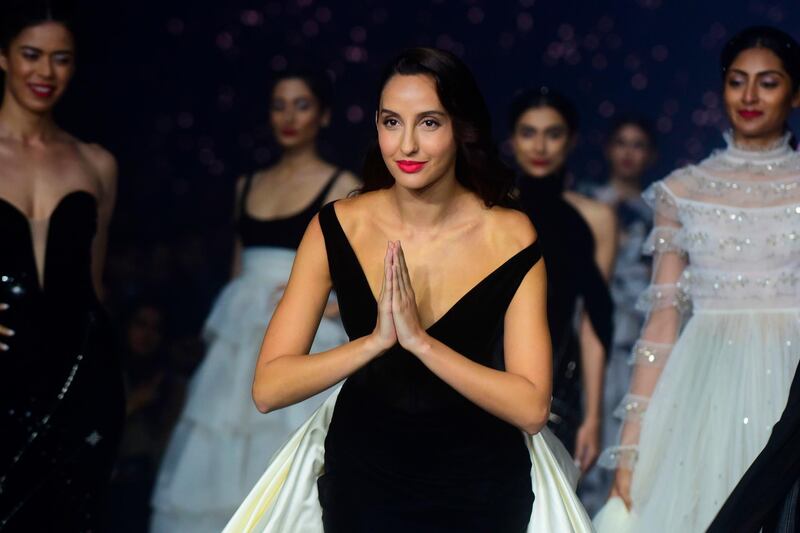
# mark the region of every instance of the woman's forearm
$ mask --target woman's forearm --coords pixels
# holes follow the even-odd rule
[[[549,415],[550,399],[541,388],[523,376],[490,368],[475,362],[458,353],[439,341],[429,336],[425,336],[418,346],[410,350],[416,356],[435,374],[472,402],[492,414],[519,428],[529,434],[536,434],[546,423]]]
[[[595,419],[599,420],[602,415],[602,398],[605,364],[605,356],[604,349],[596,335],[586,314],[582,315],[580,330],[581,357],[582,375],[585,402],[584,409],[584,419]]]
[[[334,385],[347,377],[384,351],[374,339],[371,334],[327,351],[312,355],[298,354],[290,354],[279,356],[256,368],[252,392],[253,399],[259,411],[266,413],[299,402],[320,392]]]

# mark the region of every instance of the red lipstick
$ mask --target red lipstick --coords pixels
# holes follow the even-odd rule
[[[55,87],[53,85],[43,84],[29,83],[28,86],[30,88],[34,95],[40,98],[45,99],[52,97],[55,91]]]
[[[761,112],[763,111],[742,109],[738,111],[739,115],[746,120],[751,120],[760,117],[765,113]]]
[[[283,136],[292,137],[297,135],[299,131],[293,128],[283,128],[282,130],[281,128],[281,133]]]
[[[426,161],[401,160],[396,162],[401,171],[411,174],[420,172],[426,164],[428,162]]]
[[[545,159],[533,158],[529,162],[534,166],[540,167],[549,166],[551,162],[549,159]]]

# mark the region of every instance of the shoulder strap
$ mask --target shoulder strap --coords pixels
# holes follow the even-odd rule
[[[238,216],[241,220],[241,217],[246,214],[246,201],[250,191],[253,179],[254,172],[249,172],[245,177],[245,182],[241,194],[239,201]]]
[[[332,189],[341,173],[342,173],[342,169],[336,168],[334,172],[331,176],[328,181],[312,204],[316,210],[317,209],[321,208],[331,189]]]

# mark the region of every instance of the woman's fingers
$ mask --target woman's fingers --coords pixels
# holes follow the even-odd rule
[[[412,286],[410,280],[410,276],[407,265],[405,260],[404,253],[401,243],[398,240],[396,248],[397,250],[397,255],[400,265],[400,270],[402,277],[402,281],[405,285],[409,294],[412,290]]]
[[[11,329],[7,327],[0,325],[0,335],[4,336],[9,337],[13,336],[15,334],[14,330]]]

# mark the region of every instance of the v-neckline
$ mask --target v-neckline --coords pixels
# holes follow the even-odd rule
[[[443,314],[424,329],[428,334],[436,327],[451,315],[471,296],[508,266],[530,249],[537,246],[537,240],[518,251],[482,278],[454,302]],[[365,290],[369,293],[371,301],[374,305],[374,310],[377,315],[378,300],[371,288],[365,271],[355,251],[336,214],[335,203],[331,203],[330,208],[332,211],[334,221],[343,238],[349,252],[358,267],[360,278]]]
[[[23,220],[25,221],[28,231],[27,235],[28,239],[30,257],[32,258],[35,275],[36,285],[40,293],[44,291],[47,272],[46,268],[52,227],[51,223],[54,216],[65,203],[67,199],[74,196],[85,195],[91,198],[96,207],[97,199],[94,194],[84,189],[76,189],[67,193],[60,198],[50,213],[46,218],[33,218],[28,216],[23,210],[13,203],[0,196],[0,201],[7,206]],[[36,257],[36,251],[33,232],[33,224],[47,222],[47,227],[44,233],[45,242],[43,247],[44,251],[42,255],[41,276],[39,271],[40,266],[37,262]]]

